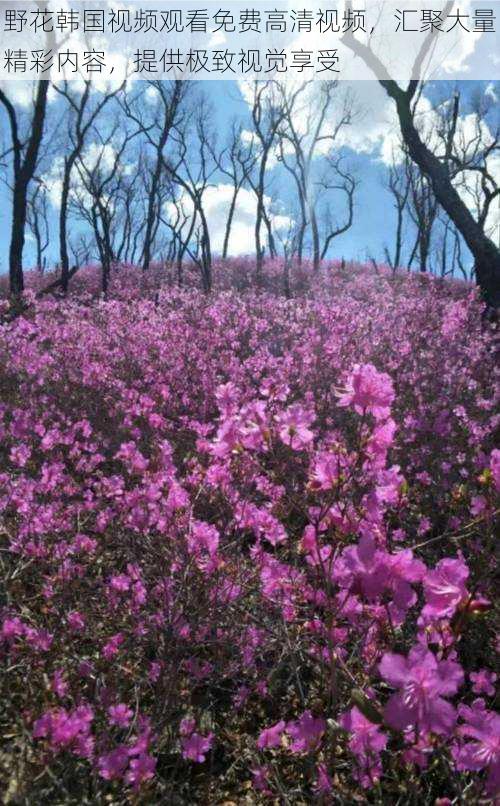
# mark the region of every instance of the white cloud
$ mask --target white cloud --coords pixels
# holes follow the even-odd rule
[[[102,144],[93,142],[87,146],[82,155],[82,160],[89,172],[99,164],[104,173],[109,172],[114,166],[116,159],[116,150],[111,143]],[[63,157],[58,157],[54,160],[50,172],[41,177],[47,189],[50,203],[54,209],[59,209],[61,202],[63,163]],[[86,205],[91,206],[92,200],[85,188],[78,171],[74,169],[72,174],[70,196],[81,199]],[[124,173],[130,172],[131,166],[124,162],[120,169]]]
[[[245,255],[255,252],[255,224],[257,204],[255,193],[244,188],[239,191],[229,242],[229,254],[233,256]],[[207,218],[210,234],[213,253],[222,253],[226,224],[233,190],[232,185],[226,184],[219,185],[207,188],[203,196],[203,206]],[[287,230],[291,224],[291,218],[277,211],[272,217],[274,229],[278,231]],[[187,215],[191,214],[193,208],[188,196],[184,195],[180,200]],[[171,219],[175,219],[175,210],[173,204],[168,203],[166,207],[166,213]],[[271,209],[273,205],[267,196],[265,199],[266,209]]]
[[[346,147],[358,153],[372,155],[389,164],[392,160],[392,155],[399,147],[399,127],[395,105],[377,81],[372,80],[361,82],[342,81],[336,91],[332,106],[323,129],[323,134],[327,135],[332,134],[338,121],[345,99],[349,99],[352,116],[351,123],[339,129],[335,143],[335,148]],[[294,115],[294,126],[300,135],[307,131],[307,117],[311,110],[318,107],[318,96],[323,82],[313,82],[301,96]],[[250,82],[238,82],[239,89],[246,103],[251,107],[253,100],[253,88]],[[323,140],[318,145],[315,155],[319,156],[330,150],[332,143],[328,140]],[[296,82],[288,81],[284,85],[287,92],[293,91],[303,82],[298,80]],[[255,136],[251,131],[243,131],[242,136],[243,141],[250,143]],[[271,170],[277,163],[276,153],[269,162],[268,166]]]
[[[0,80],[0,87],[13,104],[24,109],[28,108],[33,102],[35,82],[31,80]]]

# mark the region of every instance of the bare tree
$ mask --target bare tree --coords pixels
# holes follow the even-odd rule
[[[13,102],[4,90],[0,88],[0,104],[7,115],[10,138],[9,148],[3,157],[9,156],[11,160],[13,178],[12,189],[12,220],[9,253],[9,278],[10,292],[14,299],[19,299],[24,289],[23,256],[27,218],[29,186],[35,174],[41,145],[43,138],[47,109],[49,83],[46,79],[34,82],[33,104],[25,128],[21,123],[20,117]],[[55,36],[53,32],[46,32],[46,51],[55,51]],[[42,10],[46,7],[44,2],[36,2],[37,7]]]
[[[283,255],[283,291],[286,299],[290,299],[292,295],[291,280],[291,269],[296,259],[298,262],[298,252],[301,234],[301,224],[298,223],[296,218],[291,218],[288,226],[286,230],[282,232],[278,231],[277,236],[281,243]]]
[[[30,229],[36,244],[36,267],[42,274],[46,266],[46,262],[45,253],[49,245],[50,236],[49,223],[49,205],[47,189],[41,179],[37,179],[29,191],[27,203],[27,223]]]
[[[74,91],[70,90],[70,82],[66,81],[53,84],[54,90],[64,98],[68,106],[67,120],[68,124],[69,149],[65,152],[63,160],[61,195],[59,214],[59,242],[61,273],[61,290],[67,294],[69,281],[69,262],[67,228],[68,216],[68,206],[73,170],[77,161],[81,156],[87,136],[105,107],[123,89],[124,84],[112,91],[100,95],[92,86],[91,81],[85,81],[83,92]]]
[[[182,198],[175,198],[175,188],[172,186],[170,206],[172,215],[166,217],[160,214],[162,222],[171,232],[172,237],[169,255],[171,260],[175,263],[178,284],[181,288],[183,284],[183,267],[186,253],[200,269],[201,273],[203,268],[200,264],[198,256],[191,250],[191,246],[194,232],[196,225],[197,214],[195,210],[191,214],[186,211]]]
[[[194,233],[198,243],[198,251],[196,255],[196,262],[200,269],[204,292],[210,292],[212,285],[212,256],[210,232],[204,204],[206,191],[210,186],[210,181],[216,171],[217,166],[212,156],[215,150],[215,138],[211,123],[212,111],[204,96],[200,96],[197,100],[190,119],[180,126],[176,125],[172,131],[172,138],[176,145],[176,153],[169,158],[162,152],[162,161],[167,177],[189,198],[192,208],[192,215],[196,218],[197,226]]]
[[[238,196],[245,183],[249,181],[252,170],[257,160],[256,145],[252,139],[248,144],[243,141],[243,126],[233,121],[228,145],[219,153],[214,152],[212,155],[219,171],[232,182],[232,193],[225,228],[222,253],[222,258],[226,259],[228,255],[229,242]]]
[[[500,308],[500,251],[485,232],[484,221],[474,216],[456,188],[449,167],[450,158],[454,143],[454,129],[450,130],[448,153],[438,155],[426,144],[419,131],[416,117],[418,102],[425,84],[420,78],[426,55],[438,33],[432,28],[421,46],[416,58],[412,78],[405,89],[392,79],[383,63],[370,47],[358,40],[350,30],[342,36],[344,43],[367,64],[395,104],[402,137],[410,157],[428,179],[435,197],[452,221],[464,240],[473,256],[476,277],[484,298],[492,309]],[[444,18],[450,12],[453,3],[448,1],[443,12]]]
[[[394,248],[392,255],[390,250],[386,245],[384,248],[385,256],[390,267],[395,270],[402,265],[402,257],[405,213],[407,206],[410,189],[408,180],[408,176],[403,164],[395,164],[393,155],[393,164],[389,167],[386,187],[393,197],[396,214],[396,222]]]
[[[500,188],[497,175],[493,167],[500,156],[500,125],[498,119],[498,106],[496,117],[496,127],[494,131],[490,131],[489,120],[491,105],[484,95],[473,98],[471,111],[467,118],[468,126],[460,125],[462,120],[459,115],[461,96],[456,90],[451,104],[443,102],[437,110],[443,123],[437,133],[443,143],[448,169],[454,184],[473,211],[478,222],[490,238],[494,235],[488,221],[494,203],[500,201]]]
[[[270,156],[275,145],[278,131],[286,115],[286,110],[283,100],[283,95],[278,82],[271,80],[260,82],[256,81],[253,85],[253,98],[251,111],[253,127],[259,148],[257,163],[257,180],[251,183],[257,198],[257,208],[255,226],[256,265],[256,279],[258,284],[261,283],[264,252],[262,238],[262,224],[266,217],[265,205],[266,175]],[[268,229],[269,247],[271,254],[275,251],[271,226],[268,217],[266,223]]]
[[[125,93],[123,100],[123,106],[128,117],[134,121],[140,133],[146,136],[146,141],[150,148],[152,155],[147,183],[147,204],[142,255],[142,268],[146,272],[150,265],[154,248],[154,237],[158,229],[159,213],[157,205],[166,149],[174,125],[181,125],[183,109],[183,101],[189,91],[189,82],[176,81],[153,81],[147,82],[151,103],[144,104],[144,92],[142,88],[130,100]]]
[[[341,129],[351,123],[354,115],[353,99],[349,93],[340,96],[338,82],[321,82],[317,84],[311,81],[303,83],[299,88],[291,92],[283,88],[284,119],[279,131],[281,142],[280,160],[293,177],[297,190],[301,215],[301,223],[298,235],[298,261],[302,259],[304,235],[309,225],[311,232],[313,263],[314,271],[319,268],[320,261],[326,253],[333,238],[345,231],[352,225],[352,198],[356,184],[340,167],[340,160],[335,158],[333,148]],[[336,175],[337,181],[332,184],[331,189],[345,191],[349,208],[348,223],[329,229],[322,249],[320,241],[320,230],[318,219],[316,188],[330,189],[326,179],[315,180],[312,163],[317,159],[320,143],[327,154],[328,173]],[[338,113],[333,121],[335,102],[338,98]],[[291,148],[283,147],[287,142]]]
[[[334,154],[329,154],[326,159],[327,167],[324,178],[318,181],[318,185],[326,191],[333,192],[342,197],[346,209],[343,221],[339,222],[337,216],[334,216],[328,205],[324,219],[324,228],[323,243],[319,257],[324,261],[333,240],[347,231],[352,225],[354,217],[354,199],[357,181],[353,174],[345,166],[342,158]]]
[[[409,198],[407,209],[410,217],[416,229],[416,238],[414,247],[410,256],[408,267],[412,265],[414,257],[418,250],[419,262],[419,270],[424,273],[428,271],[428,262],[431,250],[431,240],[438,211],[438,205],[430,184],[426,176],[422,174],[410,159],[406,159],[405,168],[409,193]]]
[[[86,151],[80,155],[76,164],[81,185],[72,198],[71,203],[82,219],[88,223],[93,230],[102,270],[102,293],[107,294],[112,265],[117,259],[117,246],[122,230],[121,200],[123,199],[122,190],[127,183],[127,165],[123,158],[128,145],[136,133],[125,132],[120,138],[118,133],[123,127],[118,123],[104,135],[102,130],[94,133],[96,137],[94,159]]]
[[[45,123],[49,82],[45,80],[35,82],[33,108],[27,128],[28,135],[23,136],[18,113],[13,103],[0,87],[0,101],[7,115],[10,131],[10,155],[12,159],[13,183],[12,216],[11,235],[9,251],[9,272],[10,292],[14,298],[19,298],[24,289],[23,256],[27,218],[29,185],[35,174]]]

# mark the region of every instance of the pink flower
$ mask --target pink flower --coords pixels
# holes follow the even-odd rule
[[[70,629],[75,632],[81,632],[85,627],[85,621],[84,617],[78,611],[73,611],[67,614],[67,622]]]
[[[391,417],[386,420],[378,422],[372,432],[367,444],[367,452],[375,466],[380,467],[384,465],[387,457],[388,450],[393,443],[396,430],[396,423]]]
[[[485,694],[492,697],[495,693],[495,688],[494,684],[497,680],[497,676],[496,674],[485,669],[482,669],[475,673],[473,671],[469,676],[472,683],[472,690],[477,694]]]
[[[328,772],[325,763],[320,763],[317,767],[317,776],[314,789],[318,795],[326,795],[332,792],[333,788],[333,782],[331,777]]]
[[[107,780],[115,780],[123,777],[128,765],[129,757],[128,749],[123,745],[119,745],[118,747],[106,754],[101,755],[97,760],[97,766],[98,774],[103,778]]]
[[[349,748],[356,758],[358,765],[358,777],[362,786],[368,788],[374,785],[380,778],[382,771],[382,767],[379,754],[385,749],[387,742],[387,736],[374,724],[367,719],[356,706],[342,715],[339,721],[342,727],[351,734],[349,741]]]
[[[297,721],[288,723],[286,729],[287,733],[291,736],[293,741],[290,746],[291,752],[296,753],[309,752],[315,748],[319,742],[326,728],[326,723],[324,719],[320,718],[314,718],[309,710],[306,710]]]
[[[163,667],[161,662],[153,661],[150,664],[148,672],[148,676],[151,682],[156,682],[159,680]]]
[[[429,572],[424,576],[423,585],[426,602],[421,615],[425,622],[453,616],[459,605],[467,599],[468,594],[465,584],[470,571],[462,559],[454,559],[446,558],[438,562],[434,570]]]
[[[370,413],[377,419],[384,419],[389,416],[391,407],[395,397],[393,386],[391,379],[386,373],[380,372],[371,364],[355,364],[346,384],[346,391],[339,396],[338,405],[343,407],[352,406],[358,414]]]
[[[125,728],[129,725],[134,712],[124,703],[119,703],[119,704],[108,707],[109,720],[110,724],[121,728]]]
[[[12,462],[21,468],[25,466],[31,455],[31,449],[26,445],[22,444],[17,446],[12,447],[10,451],[9,457]]]
[[[69,688],[68,683],[64,679],[63,674],[63,670],[57,669],[54,673],[52,678],[51,685],[52,690],[60,698],[64,697],[67,693]]]
[[[500,491],[500,449],[494,449],[491,454],[490,459],[490,468],[495,486],[498,491]]]
[[[279,722],[272,726],[263,730],[260,734],[257,740],[257,747],[261,750],[268,748],[277,747],[281,745],[281,737],[285,729],[285,722],[281,719]]]
[[[213,742],[213,734],[210,733],[205,737],[195,732],[188,737],[183,738],[181,742],[183,759],[190,760],[199,763],[204,763],[206,753],[211,749]]]
[[[123,574],[111,576],[109,581],[109,585],[112,590],[121,593],[123,593],[129,590],[131,585],[131,580],[128,576]]]
[[[416,602],[417,597],[411,585],[420,582],[425,573],[425,565],[414,557],[411,550],[402,550],[391,554],[384,550],[376,547],[374,539],[370,536],[363,536],[357,545],[346,548],[336,564],[335,573],[340,585],[351,588],[355,593],[361,593],[369,601],[375,602],[383,593],[389,593],[391,600],[388,606],[392,618],[398,624],[402,623],[409,608]]]
[[[17,617],[5,618],[2,624],[1,636],[3,640],[9,643],[13,641],[18,637],[22,636],[25,632],[26,628],[23,622]]]
[[[251,770],[253,781],[253,787],[267,797],[272,797],[272,791],[269,786],[269,768],[263,765]]]
[[[311,485],[314,489],[325,490],[333,489],[337,482],[340,474],[346,465],[346,461],[341,461],[341,456],[337,454],[326,451],[320,451],[316,457],[312,474]]]
[[[215,527],[203,521],[193,521],[188,537],[188,547],[191,554],[199,555],[206,551],[211,558],[216,555],[219,543],[219,533]]]
[[[392,727],[399,730],[405,730],[412,728],[439,734],[449,735],[454,726],[456,719],[455,709],[444,698],[455,694],[463,681],[463,673],[459,664],[451,660],[438,661],[433,653],[429,652],[425,647],[417,645],[410,652],[407,658],[399,654],[385,653],[379,665],[381,676],[399,691],[391,696],[385,708],[385,720]]]
[[[130,442],[121,444],[119,451],[115,454],[115,458],[120,459],[131,473],[143,474],[149,464],[148,460],[141,453],[134,442],[130,440]]]
[[[470,708],[463,705],[459,707],[459,714],[465,723],[459,726],[459,732],[461,736],[469,737],[471,740],[453,749],[453,755],[458,770],[465,770],[476,771],[484,769],[488,771],[487,792],[493,796],[500,794],[500,716],[495,712],[486,710],[483,699],[477,699]]]
[[[124,637],[121,633],[117,633],[111,637],[105,645],[102,652],[103,655],[106,660],[111,660],[119,652],[119,648],[124,641]]]
[[[53,750],[57,752],[69,747],[77,756],[87,757],[92,753],[93,745],[93,740],[90,734],[90,726],[93,719],[93,710],[87,706],[80,706],[70,713],[63,708],[54,709],[45,713],[33,724],[33,738],[47,738]]]
[[[458,332],[463,332],[468,316],[468,308],[465,300],[459,300],[455,302],[451,302],[446,306],[442,321],[441,332],[444,337],[450,339]]]
[[[315,419],[314,413],[305,409],[302,405],[295,403],[290,406],[278,417],[279,433],[280,438],[284,444],[296,450],[300,450],[306,447],[313,441],[314,434],[309,427]]]
[[[141,784],[153,778],[155,773],[157,761],[153,756],[144,753],[130,760],[129,769],[125,775],[125,779],[127,783],[132,785],[136,791],[141,785]]]
[[[181,736],[191,736],[195,730],[196,726],[196,722],[194,718],[190,717],[186,717],[181,720],[179,729]]]
[[[53,642],[54,636],[46,630],[42,629],[38,630],[30,627],[26,627],[25,630],[26,641],[35,651],[42,652],[48,652]]]

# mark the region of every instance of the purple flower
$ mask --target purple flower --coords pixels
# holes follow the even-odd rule
[[[497,680],[497,676],[496,674],[485,669],[482,669],[475,673],[473,671],[469,676],[472,683],[472,690],[477,694],[485,694],[492,697],[495,693],[495,688],[494,684]]]
[[[198,555],[206,551],[211,558],[216,555],[219,543],[219,533],[215,527],[203,521],[193,521],[188,538],[188,547],[191,554]]]
[[[281,744],[281,737],[285,729],[285,722],[281,719],[279,722],[272,726],[263,730],[260,734],[257,740],[257,747],[261,750],[266,748],[277,747]]]
[[[286,730],[293,740],[290,746],[290,750],[295,753],[309,752],[315,748],[324,733],[326,726],[325,720],[321,718],[314,718],[309,710],[306,710],[298,720],[287,724]]]
[[[332,792],[333,787],[333,783],[331,778],[324,763],[319,763],[316,770],[317,774],[314,790],[319,795],[326,795]]]
[[[144,753],[130,760],[129,769],[126,774],[125,779],[127,783],[132,785],[136,791],[142,783],[153,778],[156,768],[157,760],[153,757]]]
[[[355,364],[346,384],[346,391],[339,396],[338,405],[343,407],[352,406],[358,414],[370,413],[377,419],[384,419],[389,416],[391,407],[395,397],[393,385],[391,379],[386,373],[380,372],[371,364]]]
[[[280,437],[283,443],[296,450],[300,450],[306,447],[313,441],[314,435],[309,427],[315,419],[314,413],[305,409],[301,404],[294,403],[281,414],[278,419]]]
[[[261,766],[251,770],[253,781],[253,785],[256,790],[261,792],[268,797],[272,797],[272,792],[269,787],[269,778],[268,780],[269,770],[267,766]]]
[[[45,712],[33,725],[33,738],[47,738],[54,752],[59,752],[66,748],[71,749],[75,755],[86,757],[91,756],[93,749],[93,741],[90,735],[90,728],[93,717],[93,711],[89,706],[81,705],[71,712],[61,708]]]
[[[85,627],[85,620],[83,616],[79,612],[75,611],[70,611],[67,616],[67,622],[69,627],[72,631],[77,632],[82,631]]]
[[[124,641],[124,637],[122,633],[118,633],[110,637],[110,638],[103,648],[102,653],[105,659],[109,661],[119,652],[119,648]]]
[[[449,735],[456,722],[456,712],[452,705],[444,699],[455,694],[463,681],[463,672],[459,664],[451,660],[438,661],[435,655],[422,646],[415,646],[410,652],[407,658],[399,654],[385,653],[379,665],[380,673],[386,681],[399,690],[391,696],[385,708],[385,720],[392,727],[399,730],[415,729],[421,731]]]
[[[493,796],[500,794],[500,715],[492,711],[486,710],[483,699],[477,699],[470,708],[466,706],[459,706],[459,715],[465,721],[459,728],[459,734],[470,738],[472,740],[453,748],[453,756],[458,770],[464,770],[477,771],[485,769],[488,771],[487,792]]]
[[[498,491],[500,491],[500,449],[494,449],[491,454],[490,459],[490,468],[495,486]]]
[[[211,749],[213,742],[213,734],[210,733],[205,737],[195,732],[188,737],[183,738],[181,742],[183,759],[190,760],[199,763],[204,763],[206,753]]]
[[[436,619],[452,617],[460,604],[466,600],[468,593],[465,584],[469,574],[469,570],[463,560],[446,558],[438,562],[434,570],[427,573],[423,580],[423,585],[426,603],[422,611],[422,618],[426,621],[432,621]]]
[[[179,731],[180,730],[181,736],[188,736],[192,735],[195,730],[196,722],[194,718],[190,717],[186,717],[181,720]]]
[[[54,672],[51,683],[51,689],[58,697],[63,698],[67,693],[69,688],[68,684],[64,679],[64,675],[63,670],[57,668]]]
[[[124,773],[127,768],[129,759],[128,749],[123,744],[108,753],[101,755],[97,760],[97,770],[99,775],[106,780],[114,780],[123,777]]]
[[[124,703],[119,703],[119,704],[108,707],[109,720],[110,724],[122,728],[127,728],[133,715],[133,711]]]
[[[339,721],[342,727],[351,734],[349,741],[349,748],[356,758],[358,765],[358,777],[363,787],[368,788],[374,785],[380,778],[382,771],[380,753],[385,749],[387,742],[387,736],[374,724],[367,719],[356,706],[342,715]]]
[[[17,617],[7,618],[3,620],[1,632],[1,638],[5,641],[10,643],[25,633],[26,628],[23,622]]]

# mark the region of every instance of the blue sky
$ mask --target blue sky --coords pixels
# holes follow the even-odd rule
[[[362,260],[372,257],[383,261],[385,245],[392,247],[395,217],[392,198],[384,186],[384,149],[395,130],[394,109],[377,82],[355,82],[354,90],[361,113],[343,149],[346,161],[354,168],[359,184],[356,195],[354,223],[351,229],[336,240],[332,251],[334,256]],[[222,144],[233,117],[248,118],[248,108],[236,82],[222,81],[203,82],[202,88],[212,102],[220,144]],[[3,181],[0,187],[0,272],[6,272],[10,229],[10,192]],[[275,170],[268,175],[276,196],[286,206],[289,199],[290,180]],[[462,82],[458,87],[464,99],[470,98],[473,93],[494,93],[499,89],[484,82]],[[57,207],[52,207],[50,216],[51,240],[47,255],[49,263],[57,260]],[[425,89],[429,99],[450,95],[457,86],[450,82],[434,82]],[[54,135],[54,121],[57,117],[57,102],[52,102],[46,132],[48,139]],[[28,237],[23,262],[27,268],[34,263],[33,242]],[[6,119],[0,111],[2,139],[6,138]],[[248,254],[253,251],[254,245],[249,235]]]

